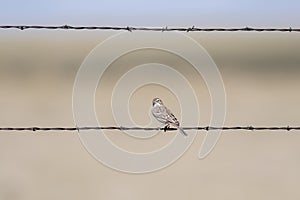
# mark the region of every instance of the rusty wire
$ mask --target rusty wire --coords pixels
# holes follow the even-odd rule
[[[2,25],[1,24],[0,29],[17,29],[21,30],[34,29],[59,30],[57,29],[64,30],[100,30],[123,31],[130,31],[128,32],[136,31],[158,31],[165,32],[169,31],[192,32],[300,32],[300,28],[294,28],[290,27],[286,28],[256,28],[252,27],[230,28],[223,28],[219,27],[209,28],[202,28],[193,26],[189,27],[167,27],[169,26],[161,27],[144,27],[122,26],[80,26],[62,25],[58,26],[36,25]]]
[[[120,130],[118,131],[127,130],[138,130],[147,131],[160,130],[164,130],[164,127],[133,127],[111,126],[102,126],[100,127],[0,127],[0,131],[64,131],[97,130]],[[199,127],[181,127],[185,130],[197,130],[201,131],[201,130],[205,131],[220,130],[226,131],[227,130],[235,130],[256,131],[261,131],[265,130],[272,131],[285,131],[300,130],[300,126],[278,126],[266,127],[244,126],[224,126],[220,127],[206,126],[203,126]],[[174,131],[178,129],[176,128],[168,128],[165,130],[170,131]]]

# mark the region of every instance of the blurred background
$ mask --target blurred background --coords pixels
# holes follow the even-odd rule
[[[31,199],[97,199],[101,198],[118,199],[197,199],[201,198],[220,199],[300,199],[300,192],[298,188],[300,177],[300,134],[296,132],[267,131],[251,132],[228,131],[224,132],[212,153],[205,159],[199,161],[197,155],[206,132],[200,131],[190,149],[175,164],[154,173],[135,175],[118,172],[106,167],[94,159],[83,147],[76,132],[0,132],[0,200]],[[72,91],[76,73],[84,59],[93,48],[117,32],[105,31],[84,31],[0,30],[0,127],[45,126],[74,126],[72,111]],[[187,33],[204,47],[213,59],[221,72],[227,95],[227,109],[225,125],[282,126],[300,125],[300,78],[300,33],[227,33]],[[1,2],[3,8],[0,14],[0,25],[64,25],[160,26],[241,27],[300,27],[299,1],[274,1],[267,3],[260,1],[242,1],[228,0],[220,2],[216,1],[126,1],[9,1]],[[173,135],[163,135],[147,140],[137,140],[120,133],[111,132],[107,134],[118,144],[132,150],[149,150],[165,143],[171,139]],[[208,125],[210,114],[210,99],[204,85],[198,84],[199,88],[197,96],[200,97],[201,125]],[[139,108],[147,109],[147,102],[139,101],[145,93],[141,92],[133,95],[137,102],[142,102]],[[197,85],[199,78],[190,74],[188,78]],[[177,102],[169,98],[170,107],[176,108]],[[98,113],[110,111],[97,105]],[[134,119],[141,120],[138,110],[134,111],[137,115]]]

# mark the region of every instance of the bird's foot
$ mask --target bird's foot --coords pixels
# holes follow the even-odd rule
[[[168,128],[169,130],[170,126],[168,123],[164,128],[164,132],[168,131],[167,130]]]

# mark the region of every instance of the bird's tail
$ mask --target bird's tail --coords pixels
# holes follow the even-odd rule
[[[184,135],[186,138],[188,135],[181,127],[177,126],[178,130],[179,128],[180,133]]]

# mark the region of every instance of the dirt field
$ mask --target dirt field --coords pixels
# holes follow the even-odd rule
[[[300,199],[299,183],[300,177],[300,133],[293,131],[289,132],[279,131],[274,132],[266,131],[253,132],[237,131],[227,131],[223,133],[214,150],[208,157],[202,160],[198,160],[198,152],[206,132],[200,131],[190,149],[176,162],[168,167],[153,173],[135,175],[118,172],[103,165],[92,157],[84,148],[76,132],[11,132],[0,132],[0,199],[42,199],[46,200],[61,199],[150,199],[266,199],[264,200]],[[0,127],[53,126],[74,126],[72,110],[72,91],[76,73],[87,54],[98,44],[112,34],[112,32],[101,33],[97,32],[35,31],[3,31],[0,40]],[[230,33],[220,34],[190,33],[189,35],[201,44],[206,49],[217,65],[223,78],[227,99],[225,125],[286,126],[300,125],[300,55],[300,36],[296,33]],[[147,140],[138,140],[118,132],[110,131],[106,134],[118,145],[131,151],[148,152],[166,144],[175,134],[160,135]],[[136,92],[131,99],[137,107],[131,106],[132,118],[141,124],[146,123],[149,119],[145,112],[150,109],[153,90],[150,86]],[[187,77],[196,89],[201,115],[200,125],[208,125],[210,117],[210,99],[205,85],[192,73],[187,73]],[[113,122],[113,118],[102,118],[111,111],[109,107],[104,108],[100,99],[96,104],[97,113],[106,125]],[[172,95],[158,89],[160,95],[164,95],[170,107],[179,113]],[[107,78],[106,84],[111,87],[110,82],[119,71],[113,71]],[[171,60],[166,62],[173,65]]]

